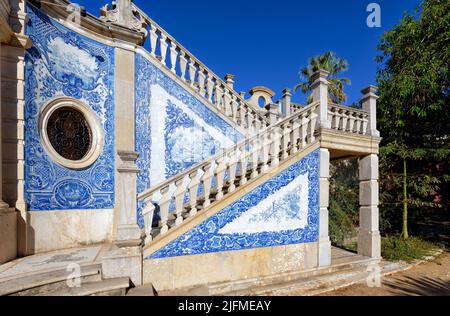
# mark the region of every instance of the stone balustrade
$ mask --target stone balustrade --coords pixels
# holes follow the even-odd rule
[[[180,225],[188,218],[194,216],[218,200],[233,192],[238,188],[294,155],[315,141],[315,132],[317,124],[319,104],[316,102],[290,116],[246,139],[219,154],[168,180],[138,195],[138,201],[143,202],[144,206],[142,212],[145,224],[146,243],[152,241],[156,236],[165,234],[171,229]],[[157,209],[161,220],[156,228],[152,226],[154,213]]]
[[[367,135],[367,130],[369,119],[369,113],[355,108],[332,104],[330,104],[328,108],[328,118],[331,123],[331,128],[335,130],[363,135]]]
[[[245,101],[243,97],[233,89],[233,84],[232,77],[228,75],[225,82],[208,68],[179,43],[175,39],[137,7],[134,7],[144,21],[149,29],[148,34],[148,39],[150,43],[150,47],[149,54],[180,79],[203,98],[214,105],[220,112],[224,114],[250,133],[253,133],[270,125],[269,120],[259,113]]]

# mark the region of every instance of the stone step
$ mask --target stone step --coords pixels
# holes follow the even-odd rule
[[[9,278],[5,280],[0,280],[0,296],[7,295],[35,295],[44,292],[55,290],[66,286],[66,281],[73,273],[73,271],[67,271],[67,269],[55,269],[47,271],[38,271],[17,276],[13,278]],[[96,281],[101,280],[101,264],[80,265],[80,277],[82,282],[91,281]]]
[[[99,281],[86,283],[82,283],[80,287],[68,287],[54,291],[39,295],[40,296],[122,296],[126,295],[127,290],[130,286],[130,279],[127,277],[123,278],[117,278],[107,279]]]
[[[246,295],[246,293],[250,294],[254,289],[260,288],[262,289],[271,288],[277,285],[280,286],[292,282],[297,282],[300,280],[309,280],[318,276],[325,275],[332,273],[340,273],[354,269],[365,268],[374,260],[364,257],[355,255],[355,256],[334,264],[329,267],[311,269],[300,271],[294,271],[263,277],[244,280],[227,282],[208,286],[209,295]]]

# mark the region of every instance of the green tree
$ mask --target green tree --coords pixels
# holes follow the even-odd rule
[[[450,39],[450,0],[424,0],[416,12],[417,18],[406,13],[399,24],[384,34],[378,47],[383,54],[377,58],[380,65],[377,75],[380,97],[378,109],[378,125],[384,139],[380,150],[381,158],[382,187],[386,193],[382,193],[381,206],[386,214],[402,205],[402,237],[408,239],[408,211],[410,207],[417,209],[443,207],[449,204],[447,193],[449,181],[450,136],[449,85]]]
[[[347,78],[336,78],[337,74],[348,70],[348,62],[345,60],[335,56],[333,52],[329,51],[325,53],[325,54],[311,58],[308,62],[308,66],[301,69],[299,74],[301,81],[298,85],[295,86],[295,91],[301,90],[304,94],[312,92],[312,74],[320,69],[324,69],[330,73],[329,78],[330,85],[329,90],[329,98],[331,102],[338,104],[345,102],[347,97],[344,91],[344,84],[350,84],[350,80]],[[308,104],[313,100],[311,94],[308,99]]]

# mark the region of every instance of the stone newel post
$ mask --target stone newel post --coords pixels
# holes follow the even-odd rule
[[[362,102],[362,109],[369,113],[369,119],[367,131],[367,135],[379,137],[381,133],[377,129],[376,123],[377,121],[376,109],[378,97],[376,94],[378,87],[370,85],[366,88],[362,90],[363,96],[361,100]]]
[[[119,246],[138,246],[141,242],[141,231],[137,223],[137,195],[136,188],[137,174],[139,171],[135,163],[138,157],[138,153],[130,151],[119,151],[118,154],[122,163],[117,167],[118,174],[120,202],[118,213],[117,231],[116,238],[116,244]]]
[[[279,120],[280,116],[279,105],[277,104],[270,103],[265,106],[265,108],[267,111],[265,115],[269,118],[270,124],[271,125],[275,124]]]
[[[232,74],[226,74],[224,78],[226,83],[228,86],[229,87],[233,90],[234,88],[234,82],[235,84],[234,77],[236,77]]]
[[[325,70],[321,69],[312,75],[313,85],[312,83],[313,95],[313,102],[320,102],[319,109],[318,125],[322,128],[331,128],[331,122],[328,117],[328,88],[329,82],[327,79],[329,72]]]
[[[285,117],[289,117],[292,113],[291,112],[291,106],[292,94],[290,89],[288,88],[287,88],[282,91],[283,94],[282,99],[282,104]]]
[[[117,228],[115,239],[115,245],[102,257],[102,277],[105,279],[123,277],[129,277],[132,283],[137,286],[142,284],[142,260],[141,237],[141,231],[137,223],[137,205],[136,182],[137,174],[139,170],[135,164],[138,154],[132,151],[118,151],[118,155],[122,163],[117,167],[118,174],[119,196],[119,207],[115,214],[118,219],[116,223]]]

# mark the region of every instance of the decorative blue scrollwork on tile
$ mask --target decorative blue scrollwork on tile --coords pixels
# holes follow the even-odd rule
[[[27,50],[25,59],[25,197],[31,211],[61,210],[70,209],[108,209],[114,207],[114,48],[108,46],[84,37],[52,20],[41,11],[28,4],[26,8],[28,19],[26,31],[34,46]],[[104,142],[103,151],[95,163],[86,169],[80,170],[68,169],[54,162],[42,147],[38,128],[39,114],[45,104],[58,97],[72,97],[86,104],[96,115],[104,130]]]

